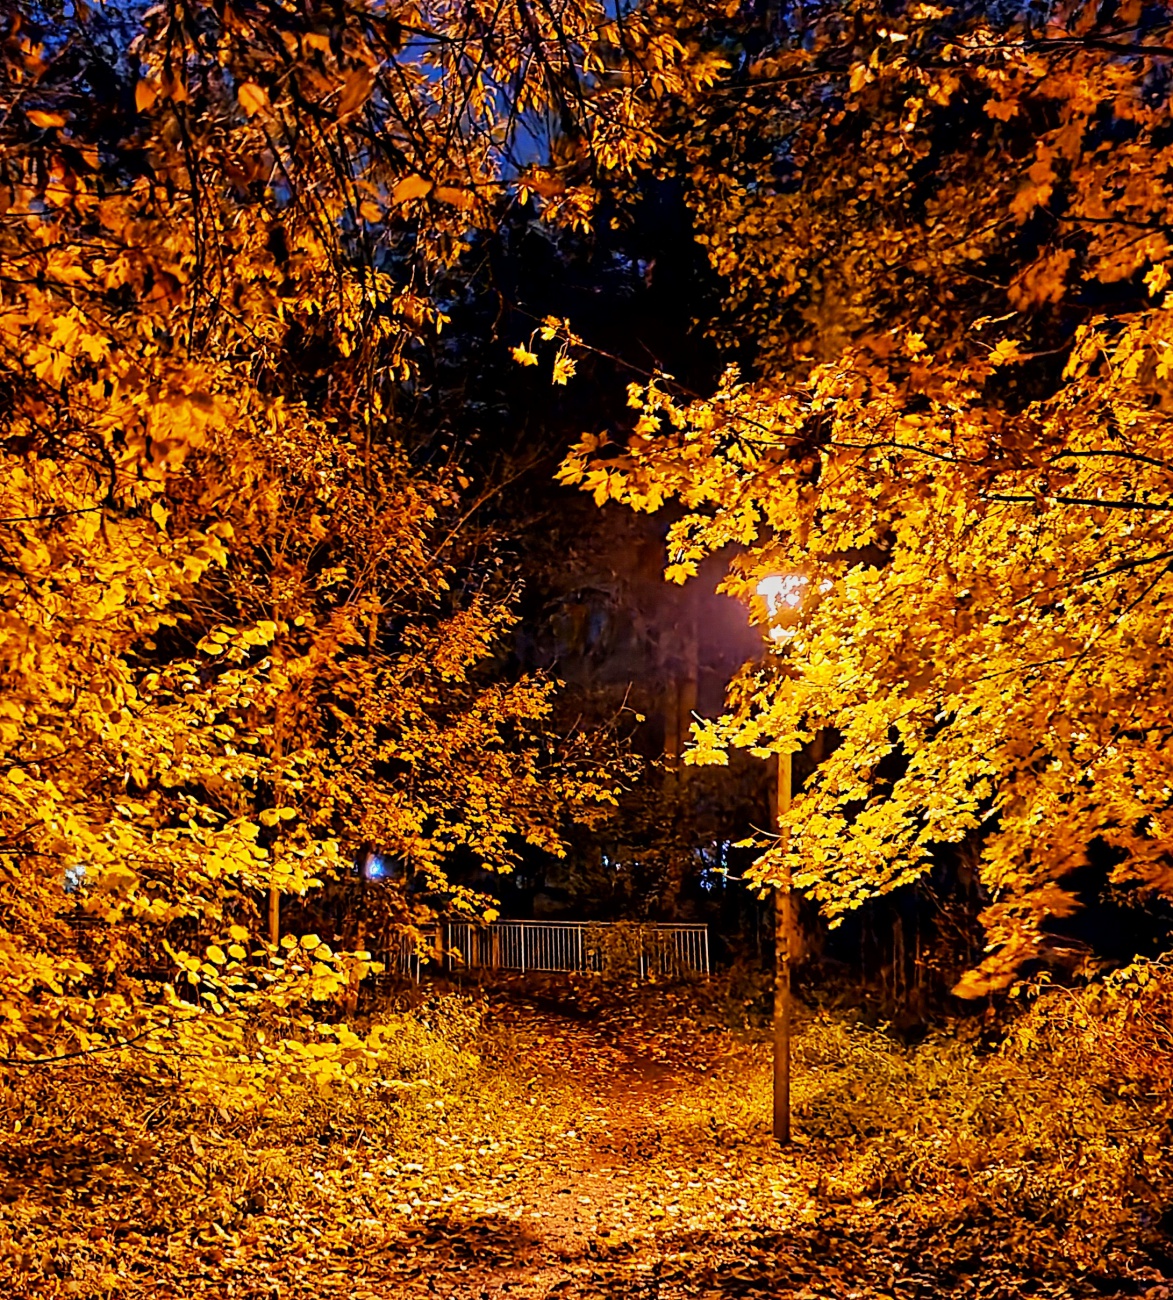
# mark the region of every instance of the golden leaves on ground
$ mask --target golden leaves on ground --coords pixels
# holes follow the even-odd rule
[[[713,987],[615,985],[561,977],[538,989],[498,989],[478,1004],[449,995],[424,999],[413,1012],[378,1011],[338,1044],[350,1073],[319,1080],[317,1061],[339,1060],[332,1042],[287,1063],[281,1107],[251,1121],[173,1086],[163,1062],[154,1078],[99,1057],[81,1064],[90,1091],[84,1115],[69,1114],[58,1075],[38,1075],[37,1090],[0,1093],[0,1157],[17,1180],[0,1257],[0,1277],[14,1294],[73,1295],[115,1290],[128,1298],[208,1295],[391,1296],[645,1297],[669,1291],[685,1300],[861,1296],[861,1300],[1033,1295],[1084,1300],[1113,1287],[1162,1296],[1145,1248],[1159,1241],[1144,1219],[1168,1188],[1160,1137],[1170,1098],[1160,1064],[1169,972],[1144,964],[1099,1004],[1061,990],[1044,994],[999,1046],[979,1045],[964,1024],[912,1051],[850,1017],[802,1014],[795,1061],[796,1147],[781,1153],[768,1134],[769,1058],[762,1038]],[[1108,1098],[1102,1083],[1122,1062],[1129,1092]],[[380,1062],[368,1065],[363,1044],[379,1041]],[[33,1158],[40,1177],[19,1176]]]

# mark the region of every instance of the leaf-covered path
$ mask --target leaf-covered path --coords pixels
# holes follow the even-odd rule
[[[1021,1195],[999,1210],[981,1192],[980,1176],[953,1185],[883,1168],[882,1128],[894,1119],[873,1113],[883,1086],[860,1099],[835,1064],[845,1041],[827,1020],[801,1035],[795,1082],[801,1128],[794,1148],[782,1153],[769,1138],[769,1049],[756,1035],[729,1030],[706,990],[644,989],[629,1001],[589,985],[496,991],[469,1021],[469,1054],[454,1074],[440,1059],[342,1110],[334,1101],[279,1130],[244,1126],[222,1107],[194,1129],[153,1109],[142,1115],[141,1132],[105,1124],[92,1103],[68,1144],[30,1148],[23,1179],[37,1194],[12,1203],[9,1254],[0,1255],[0,1294],[83,1300],[580,1300],[1036,1300],[1128,1296],[1173,1300],[1173,1292],[1140,1246],[1112,1250],[1081,1271],[1056,1244],[1073,1228],[1061,1215],[1040,1216]],[[470,1016],[467,999],[424,1002],[417,1016],[432,1016]],[[861,1069],[875,1080],[891,1059],[865,1039]],[[939,1119],[906,1150],[925,1151],[947,1127]],[[407,1043],[404,1059],[422,1063],[419,1044]]]
[[[1138,1279],[1026,1277],[1003,1256],[996,1238],[976,1224],[924,1225],[867,1201],[843,1205],[827,1198],[820,1160],[801,1135],[792,1152],[780,1153],[768,1136],[768,1060],[764,1047],[682,1018],[653,1030],[639,1014],[608,1014],[598,1021],[515,1001],[497,1008],[498,1029],[512,1069],[528,1076],[528,1096],[495,1149],[483,1150],[481,1176],[447,1188],[446,1200],[405,1204],[404,1246],[395,1259],[394,1286],[378,1294],[477,1300],[538,1299],[676,1300],[769,1297],[773,1300],[926,1300],[941,1296],[1004,1298],[1170,1294]]]

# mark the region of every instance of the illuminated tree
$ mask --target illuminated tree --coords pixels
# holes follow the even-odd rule
[[[55,1057],[163,1032],[196,1035],[195,1061],[239,1051],[241,1020],[210,1020],[228,1005],[284,1007],[334,994],[363,970],[311,939],[265,975],[256,905],[349,869],[356,846],[373,841],[411,860],[441,890],[453,855],[505,870],[525,843],[557,852],[560,819],[612,795],[603,773],[548,734],[549,683],[493,679],[491,659],[511,618],[508,587],[462,538],[470,508],[456,467],[422,471],[404,450],[396,402],[420,383],[419,343],[441,329],[480,233],[512,202],[534,202],[549,222],[584,222],[595,204],[594,174],[627,168],[651,150],[650,98],[632,90],[679,91],[712,75],[709,65],[632,14],[618,28],[597,5],[489,7],[204,3],[95,11],[49,1],[9,5],[0,27],[0,390],[0,678],[0,965],[5,993],[1,1056]],[[188,1003],[138,978],[164,953],[186,974]],[[68,922],[79,908],[102,924],[86,952],[72,942]],[[547,144],[552,130],[566,142],[556,160]]]
[[[834,916],[920,876],[941,844],[980,840],[989,956],[959,987],[967,994],[1002,986],[1038,947],[1044,924],[1076,906],[1065,879],[1098,840],[1113,857],[1112,881],[1168,897],[1173,890],[1170,854],[1173,593],[1167,527],[1173,509],[1169,283],[1168,16],[1163,6],[1057,6],[1044,21],[1022,13],[1000,24],[982,13],[857,5],[811,10],[805,22],[714,94],[686,148],[702,237],[729,290],[717,334],[737,333],[756,371],[750,380],[730,370],[710,399],[687,400],[663,377],[630,389],[639,420],[622,450],[591,434],[567,461],[563,479],[646,511],[678,498],[686,513],[669,531],[669,578],[687,580],[701,558],[731,544],[740,548],[725,587],[765,611],[754,590],[765,573],[802,574],[804,594],[772,654],[733,681],[727,716],[697,729],[693,762],[722,762],[728,745],[786,751],[827,730],[838,739],[789,815],[793,877]],[[759,859],[762,880],[781,877],[777,846]],[[724,107],[740,95],[744,117]]]

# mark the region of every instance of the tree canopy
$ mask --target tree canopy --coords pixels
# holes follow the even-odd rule
[[[417,454],[397,406],[427,381],[420,363],[504,204],[537,201],[551,223],[581,221],[592,208],[591,168],[621,170],[647,152],[648,107],[622,72],[626,59],[650,59],[660,94],[698,83],[709,68],[639,16],[625,22],[622,52],[603,10],[591,5],[496,13],[463,6],[166,5],[89,8],[32,3],[9,6],[1,28],[0,357],[4,374],[0,491],[3,717],[0,798],[1,961],[6,995],[2,1053],[12,1060],[55,1058],[190,1026],[233,1053],[241,1031],[207,1018],[271,992],[276,1007],[335,994],[365,970],[362,953],[344,959],[317,938],[281,952],[248,946],[279,935],[279,898],[351,871],[362,846],[377,845],[459,909],[485,905],[460,877],[509,869],[523,846],[561,853],[560,827],[613,800],[612,775],[580,741],[561,738],[550,728],[551,681],[501,672],[501,646],[514,621],[512,580],[466,527],[480,501],[455,459]],[[575,154],[555,176],[541,142],[560,121]]]
[[[700,233],[724,288],[714,333],[738,341],[739,355],[713,394],[690,400],[666,375],[630,387],[638,419],[624,443],[590,433],[563,466],[563,480],[645,511],[683,504],[669,532],[669,578],[685,581],[703,556],[736,547],[725,588],[755,605],[776,649],[732,683],[727,715],[696,727],[693,762],[723,762],[728,745],[787,752],[826,732],[834,742],[788,817],[793,878],[835,916],[924,873],[941,845],[980,842],[989,955],[960,987],[969,994],[1004,985],[1038,947],[1045,924],[1076,906],[1065,879],[1094,852],[1119,886],[1170,896],[1171,694],[1166,664],[1173,625],[1168,527],[1173,440],[1169,408],[1168,16],[1163,6],[941,9],[863,4],[795,9],[780,36],[712,92],[678,135]],[[767,576],[793,576],[772,620],[756,590]],[[759,859],[760,879],[779,879],[781,847]]]
[[[869,1295],[1168,1295],[1171,1200],[1173,933],[1173,518],[1172,16],[1162,0],[631,0],[11,0],[0,8],[0,1290],[67,1297],[559,1295]],[[484,956],[530,921],[471,936],[501,909],[541,908],[581,912],[517,963],[572,966],[547,983],[466,990],[459,949],[410,989],[405,975],[442,925]],[[803,968],[793,1018],[796,1143],[764,1121],[788,1073],[764,1041],[765,1007],[788,1045],[792,881],[860,952]],[[1149,931],[1073,957],[1062,982],[1031,967],[1094,894],[1104,930],[1135,901]],[[767,759],[791,754],[798,795],[766,832]],[[641,922],[721,917],[709,933]],[[696,983],[681,979],[673,935],[688,941]]]

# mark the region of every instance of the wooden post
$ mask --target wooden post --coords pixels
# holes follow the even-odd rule
[[[791,1023],[791,968],[792,892],[790,870],[787,865],[775,889],[775,971],[773,1020],[774,1042],[773,1069],[773,1136],[780,1146],[788,1146],[791,1139],[790,1091]],[[782,824],[783,817],[790,810],[792,789],[792,762],[790,753],[777,755],[777,785],[774,823],[782,852],[787,848],[787,833]]]
[[[270,880],[268,900],[268,923],[269,943],[276,950],[280,940],[280,910],[281,894],[276,879],[275,873],[278,844],[274,843],[271,849],[273,873]],[[279,731],[275,728],[274,760],[278,763],[282,760],[282,743]],[[280,783],[274,782],[275,803],[280,804]],[[276,719],[279,725],[280,719]]]

